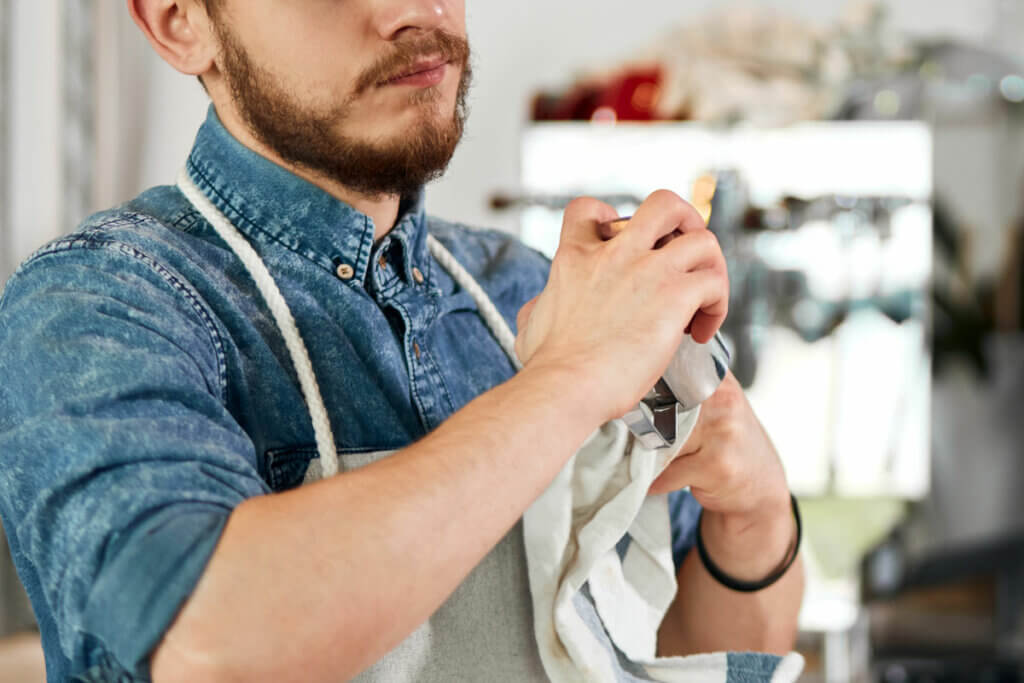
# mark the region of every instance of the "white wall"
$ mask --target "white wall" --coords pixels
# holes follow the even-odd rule
[[[56,1],[17,0],[10,4],[11,36],[10,55],[9,147],[11,159],[7,161],[11,183],[7,193],[11,205],[3,208],[12,231],[10,243],[16,261],[40,244],[58,235],[60,179],[60,160],[58,147],[60,95],[57,87],[60,59],[57,27],[59,23],[58,9]]]
[[[730,4],[709,0],[519,0],[514,2],[467,0],[470,38],[475,51],[476,86],[471,96],[472,112],[465,139],[446,176],[429,190],[429,208],[433,213],[458,220],[516,230],[516,216],[490,213],[486,207],[487,198],[496,189],[515,190],[518,178],[518,134],[526,115],[529,99],[538,86],[564,84],[574,71],[625,57],[672,25]],[[107,206],[153,184],[170,182],[183,160],[205,112],[206,99],[195,80],[175,73],[154,55],[128,17],[122,1],[98,0],[100,43],[98,70],[103,100],[99,132],[100,168],[96,182],[96,206]],[[14,30],[12,202],[10,212],[16,261],[37,246],[74,226],[58,225],[60,193],[59,138],[59,0],[13,0]],[[946,34],[977,40],[992,36],[994,8],[999,0],[890,0],[893,26],[919,34]],[[775,0],[761,3],[822,24],[836,19],[847,3],[837,0]]]

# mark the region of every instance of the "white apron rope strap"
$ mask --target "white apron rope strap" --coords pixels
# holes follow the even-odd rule
[[[217,233],[240,259],[252,277],[269,308],[283,337],[295,368],[312,422],[322,471],[324,478],[332,476],[338,472],[338,456],[328,416],[308,352],[288,305],[265,265],[250,244],[227,218],[192,181],[186,170],[182,169],[178,176],[177,185],[184,195],[212,226]]]
[[[249,243],[231,222],[196,185],[189,176],[186,169],[181,169],[176,184],[185,196],[241,260],[255,282],[263,298],[267,304],[284,339],[297,374],[314,430],[323,478],[335,475],[339,469],[337,452],[327,412],[307,349],[287,303],[262,260]],[[427,235],[427,242],[431,253],[457,284],[467,291],[476,304],[485,323],[517,371],[523,368],[515,352],[515,337],[511,329],[484,290],[444,246],[431,235]]]

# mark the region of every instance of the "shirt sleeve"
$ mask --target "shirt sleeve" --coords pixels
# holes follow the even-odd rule
[[[672,548],[675,567],[678,572],[687,554],[696,544],[696,527],[702,507],[688,490],[680,490],[669,493],[668,500],[669,513],[672,532]]]
[[[114,243],[85,242],[78,237],[35,257],[10,280],[0,304],[0,506],[21,576],[34,600],[36,613],[51,620],[59,636],[59,648],[76,674],[113,660],[127,673],[148,680],[148,658],[200,578],[232,510],[246,499],[269,492],[258,472],[253,444],[226,408],[226,371],[222,339],[202,300],[180,277],[131,246]]]

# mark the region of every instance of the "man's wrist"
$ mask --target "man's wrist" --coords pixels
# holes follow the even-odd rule
[[[515,379],[530,385],[532,391],[538,392],[564,409],[564,419],[567,427],[579,427],[588,435],[606,421],[605,410],[600,401],[602,394],[599,387],[594,386],[593,377],[571,365],[538,359],[534,359],[524,366]]]
[[[706,551],[718,569],[738,581],[749,582],[760,581],[791,559],[797,534],[796,523],[790,498],[787,494],[781,501],[771,500],[753,510],[742,513],[723,513],[705,510],[699,521],[702,527],[698,530]]]

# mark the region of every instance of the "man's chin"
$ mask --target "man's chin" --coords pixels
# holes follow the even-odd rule
[[[425,145],[436,146],[456,145],[461,134],[461,128],[457,120],[451,115],[444,117],[439,114],[421,115],[404,117],[398,120],[381,121],[375,126],[364,128],[360,137],[369,148],[384,150],[396,150],[404,147],[409,148]]]
[[[390,115],[383,111],[371,112],[369,124],[361,130],[378,139],[407,137],[411,130],[429,127],[439,131],[456,124],[455,104],[438,97],[432,97],[421,101],[413,101],[402,107],[397,109]],[[410,97],[416,98],[421,95],[417,94]]]

